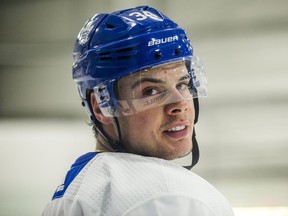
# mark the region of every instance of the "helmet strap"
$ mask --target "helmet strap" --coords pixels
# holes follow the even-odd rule
[[[182,166],[185,168],[189,170],[190,170],[198,163],[200,154],[199,149],[198,143],[196,139],[195,128],[193,128],[192,142],[193,144],[192,154],[192,158],[191,165],[187,166]]]
[[[195,126],[193,129],[192,142],[193,146],[192,153],[192,161],[190,166],[184,166],[185,168],[189,170],[193,168],[198,162],[199,161],[200,153],[198,143],[196,139],[196,137]],[[193,100],[195,113],[194,124],[194,125],[198,122],[199,112],[199,102],[198,98],[194,98]]]
[[[114,120],[114,126],[116,131],[117,129],[118,137],[118,141],[115,142],[106,132],[103,128],[102,124],[95,116],[90,99],[90,94],[93,93],[93,90],[89,89],[86,92],[86,99],[83,100],[82,104],[84,107],[87,106],[86,109],[88,111],[90,118],[91,122],[97,131],[107,144],[102,143],[102,145],[106,146],[106,148],[112,148],[114,152],[122,152],[123,150],[122,145],[123,147],[121,140],[122,140],[121,135],[121,133],[118,120],[115,117]]]
[[[124,152],[129,153],[129,150],[124,147],[122,140],[122,135],[119,122],[117,118],[117,117],[112,118],[114,119],[114,123],[116,130],[117,128],[118,139],[114,145],[117,152]]]

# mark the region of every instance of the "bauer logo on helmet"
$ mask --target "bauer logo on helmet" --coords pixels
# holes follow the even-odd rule
[[[172,37],[168,37],[159,39],[155,39],[153,38],[152,40],[148,42],[148,47],[151,46],[157,45],[161,44],[168,43],[176,41],[178,41],[178,36],[176,35]]]

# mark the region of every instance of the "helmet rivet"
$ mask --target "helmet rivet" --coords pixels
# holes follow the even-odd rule
[[[84,108],[85,106],[85,104],[83,100],[81,103],[81,104]]]
[[[158,59],[160,59],[162,56],[162,54],[158,52],[155,54],[155,58]]]
[[[178,47],[177,50],[176,48],[174,52],[176,55],[180,55],[181,51]]]

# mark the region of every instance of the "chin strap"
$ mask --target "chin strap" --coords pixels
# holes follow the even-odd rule
[[[131,151],[127,151],[129,150],[125,148],[122,142],[122,134],[120,128],[119,122],[117,118],[115,116],[114,119],[115,126],[117,130],[118,135],[118,139],[116,143],[114,143],[115,148],[117,152],[124,152],[128,153]]]
[[[182,166],[185,168],[189,170],[190,170],[197,164],[199,160],[200,154],[198,143],[196,139],[195,128],[193,129],[192,142],[193,146],[192,153],[192,161],[190,166]]]
[[[121,131],[119,125],[118,119],[116,118],[114,118],[115,127],[116,127],[118,135],[118,141],[114,142],[105,131],[103,128],[101,123],[96,119],[94,115],[91,115],[90,117],[93,124],[96,129],[106,141],[111,148],[112,148],[114,152],[124,152],[128,153],[129,151],[125,148],[124,147],[122,143],[122,138]]]
[[[199,147],[198,143],[196,139],[195,127],[193,128],[192,143],[193,147],[192,148],[192,161],[190,166],[182,166],[185,168],[190,170],[191,169],[198,163],[200,155]],[[195,114],[194,125],[198,122],[199,112],[199,102],[198,98],[194,98],[193,100],[194,104]]]
[[[197,164],[199,160],[200,154],[198,143],[196,139],[195,129],[193,132],[192,140],[193,144],[192,157],[192,165],[190,169]]]

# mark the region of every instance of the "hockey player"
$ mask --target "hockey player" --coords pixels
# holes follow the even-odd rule
[[[85,154],[76,160],[67,174],[64,183],[58,187],[50,203],[46,207],[42,215],[62,215],[79,216],[83,215],[116,216],[171,215],[228,216],[233,215],[232,209],[226,199],[210,184],[189,170],[198,162],[199,154],[198,146],[195,136],[194,124],[198,121],[198,98],[206,95],[207,89],[205,72],[199,58],[195,55],[184,30],[180,28],[177,24],[157,10],[147,6],[143,6],[106,14],[97,14],[88,20],[78,35],[74,49],[73,79],[77,82],[80,96],[93,125],[97,142],[96,151]],[[191,166],[187,169],[170,161],[187,155],[192,152]]]

